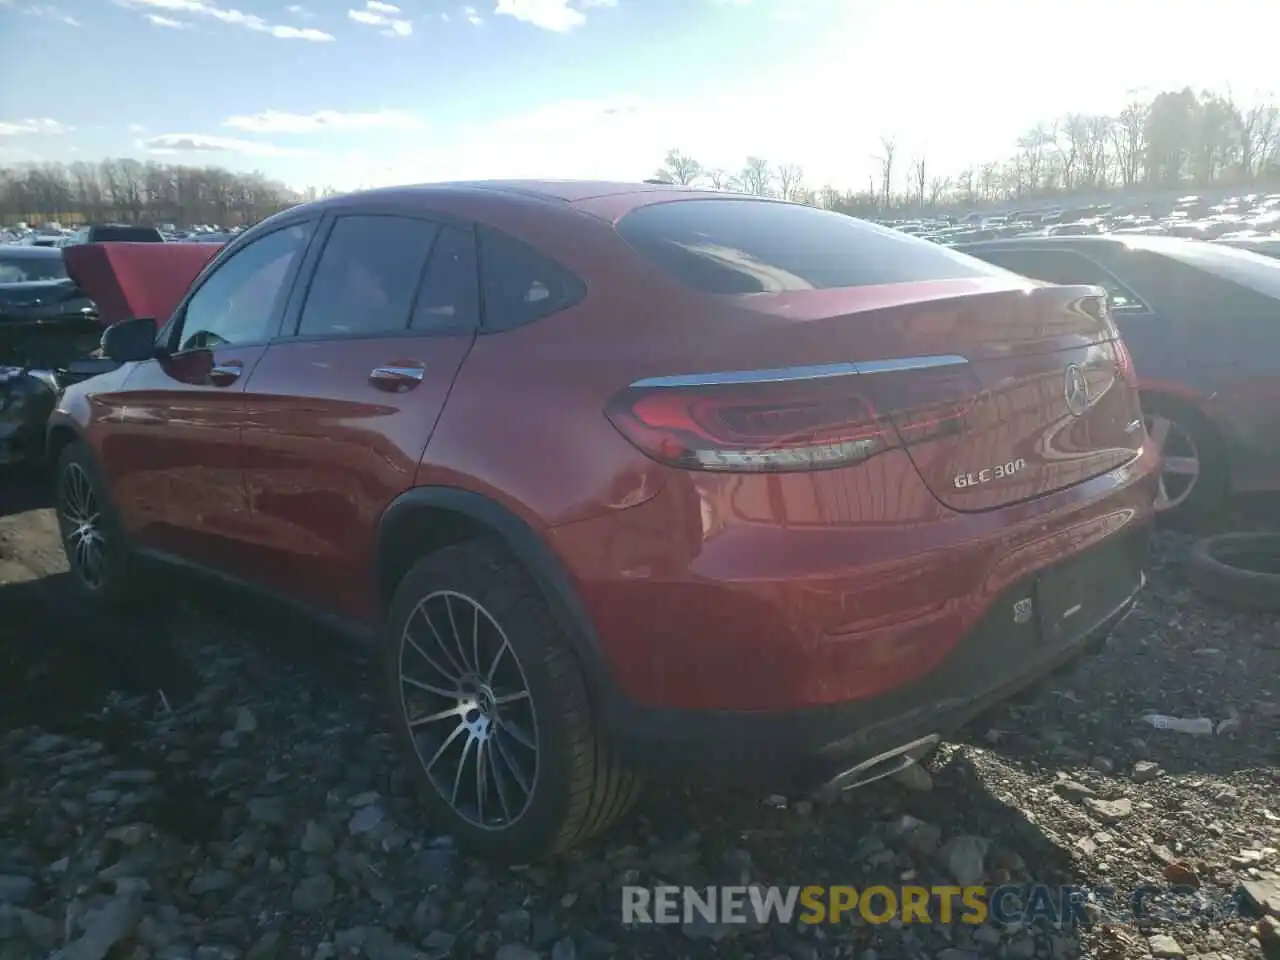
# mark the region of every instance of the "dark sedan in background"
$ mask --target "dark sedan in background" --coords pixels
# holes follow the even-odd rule
[[[1280,261],[1222,244],[1163,237],[1113,235],[1078,237],[1031,237],[957,245],[957,249],[1022,275],[1054,284],[1095,284],[1107,290],[1111,309],[1138,372],[1148,432],[1164,453],[1164,473],[1157,507],[1170,519],[1193,520],[1218,512],[1231,493],[1280,491]]]

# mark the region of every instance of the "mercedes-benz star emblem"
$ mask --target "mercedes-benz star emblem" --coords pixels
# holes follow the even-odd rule
[[[1090,400],[1088,384],[1083,370],[1080,364],[1073,363],[1066,366],[1064,382],[1064,397],[1068,412],[1074,417],[1080,417],[1088,410]]]

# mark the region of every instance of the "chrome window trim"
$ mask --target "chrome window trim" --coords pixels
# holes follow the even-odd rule
[[[726,371],[644,378],[631,383],[631,388],[671,388],[803,381],[833,377],[909,371],[963,365],[968,363],[967,358],[957,355],[934,355],[817,365],[735,371]]]

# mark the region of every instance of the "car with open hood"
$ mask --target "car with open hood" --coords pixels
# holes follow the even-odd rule
[[[0,465],[26,463],[42,459],[47,419],[63,388],[118,366],[114,362],[96,355],[104,327],[124,319],[169,309],[215,250],[208,248],[177,248],[167,245],[151,261],[160,276],[143,284],[134,281],[136,248],[152,244],[90,244],[60,248],[0,245]],[[84,291],[90,287],[96,292],[93,298]]]

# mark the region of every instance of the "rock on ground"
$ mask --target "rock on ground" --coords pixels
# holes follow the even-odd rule
[[[1002,957],[1020,960],[1202,956],[1257,960],[1259,917],[1220,915],[1189,924],[1156,918],[1141,926],[1101,898],[1084,905],[1090,926],[923,924],[622,926],[622,884],[949,884],[961,882],[1111,885],[1124,895],[1145,883],[1162,887],[1149,905],[1163,911],[1177,906],[1167,876],[1195,884],[1199,902],[1218,905],[1239,893],[1255,912],[1275,911],[1280,784],[1276,769],[1280,629],[1274,619],[1209,605],[1185,587],[1177,563],[1188,542],[1171,534],[1157,537],[1147,594],[1105,653],[1056,681],[1034,701],[994,713],[931,762],[931,784],[882,782],[829,806],[791,797],[696,789],[658,791],[635,816],[599,844],[547,863],[509,869],[468,860],[425,818],[399,766],[374,693],[376,666],[362,654],[272,611],[178,585],[146,622],[88,620],[58,592],[56,536],[46,510],[0,511],[0,621],[6,629],[0,678],[0,928],[1,960],[51,956],[64,960],[418,960],[447,957],[791,960]],[[1147,727],[1138,718],[1150,712],[1240,721],[1221,737],[1189,737]]]

